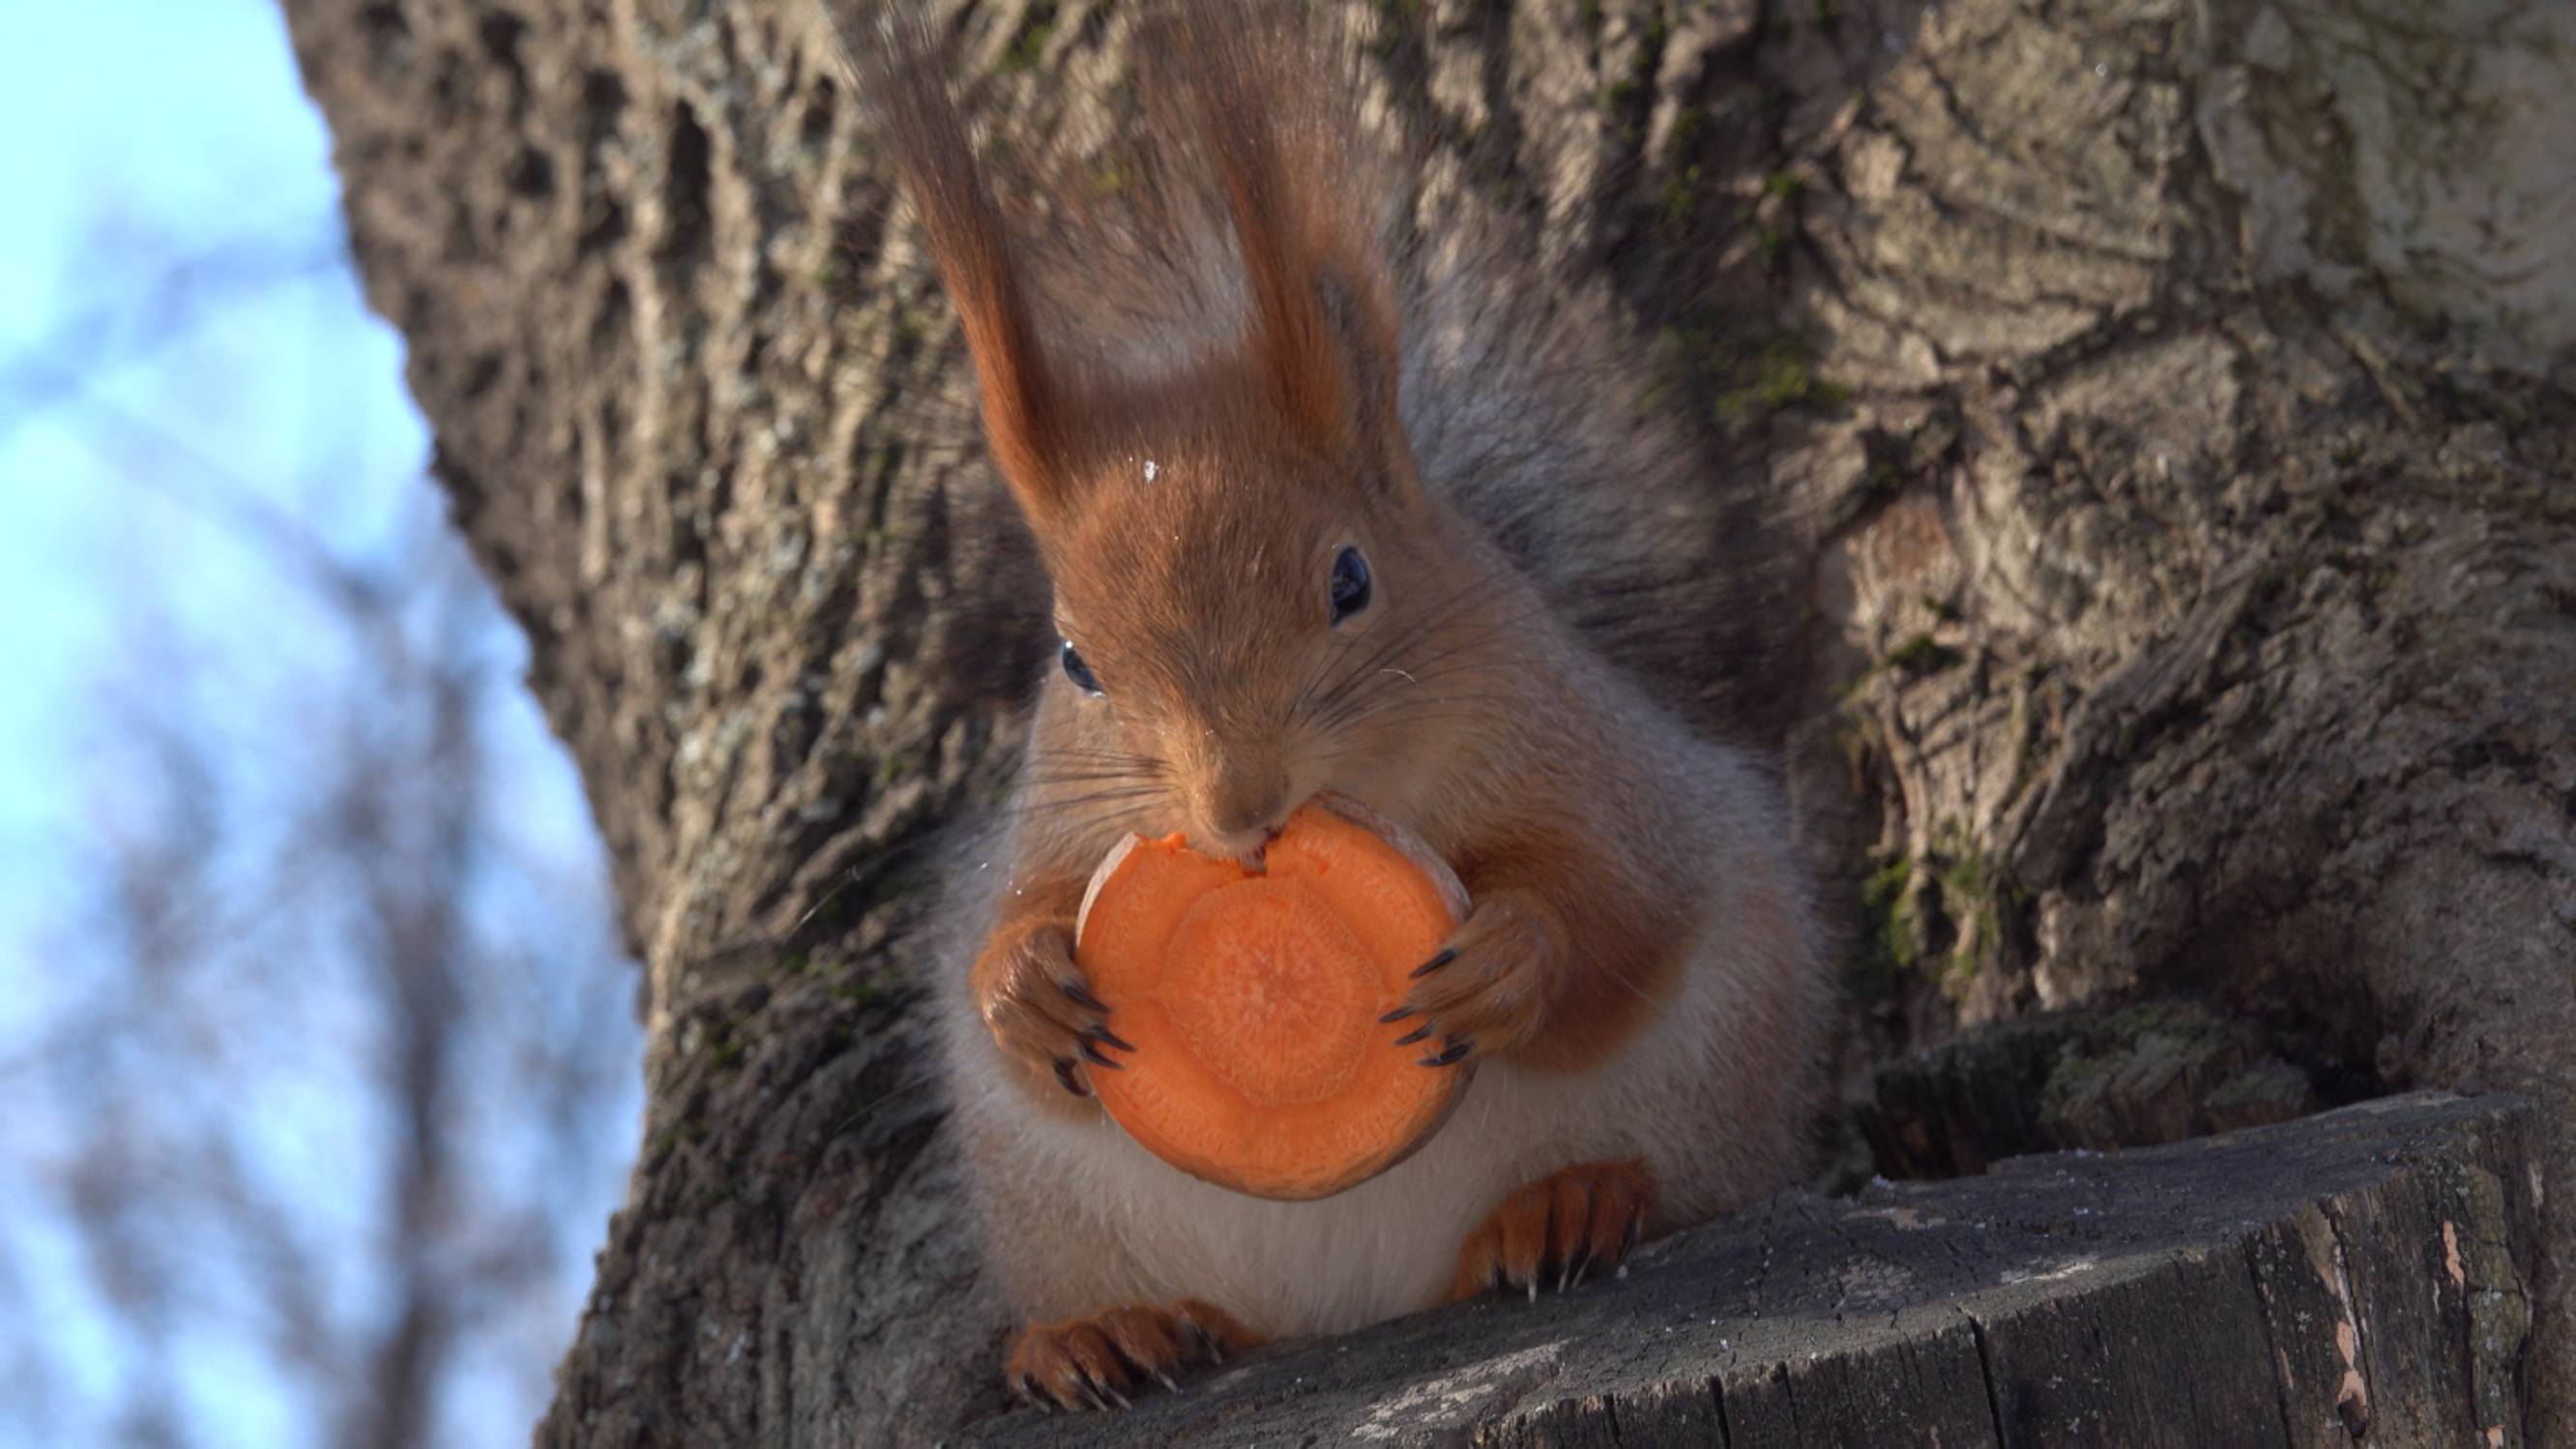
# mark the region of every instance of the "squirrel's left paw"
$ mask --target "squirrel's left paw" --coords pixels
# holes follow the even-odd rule
[[[1004,1374],[1012,1390],[1025,1401],[1049,1408],[1104,1410],[1128,1405],[1128,1394],[1143,1390],[1151,1380],[1176,1389],[1175,1373],[1202,1363],[1223,1363],[1227,1355],[1256,1346],[1259,1337],[1222,1309],[1193,1298],[1164,1305],[1129,1305],[1084,1318],[1026,1328],[1009,1349]]]
[[[1653,1181],[1640,1161],[1630,1160],[1581,1164],[1564,1168],[1515,1192],[1462,1246],[1453,1296],[1466,1299],[1491,1290],[1525,1290],[1533,1300],[1549,1284],[1561,1292],[1581,1282],[1588,1274],[1615,1269],[1643,1233],[1653,1194]]]
[[[1471,1057],[1510,1052],[1533,1042],[1541,1032],[1549,973],[1557,947],[1543,910],[1510,894],[1499,894],[1478,904],[1441,950],[1413,972],[1417,982],[1402,1008],[1382,1019],[1388,1022],[1416,1019],[1414,1031],[1396,1039],[1397,1046],[1417,1050],[1423,1067],[1451,1067]]]

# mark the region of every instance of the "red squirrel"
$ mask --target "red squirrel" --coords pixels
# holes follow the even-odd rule
[[[1352,50],[1271,8],[1199,1],[1142,23],[1136,46],[1147,168],[1110,195],[1073,198],[1036,235],[1010,233],[916,19],[881,21],[859,71],[970,353],[990,455],[1037,541],[1061,642],[1039,695],[1017,798],[955,902],[977,947],[937,989],[947,1084],[991,1263],[1026,1324],[1005,1356],[1007,1387],[1046,1406],[1099,1408],[1268,1338],[1333,1333],[1493,1288],[1537,1294],[1615,1270],[1640,1240],[1735,1209],[1795,1178],[1823,1074],[1827,972],[1780,799],[1751,759],[1695,732],[1563,616],[1568,589],[1616,575],[1712,487],[1652,395],[1638,349],[1533,256],[1458,224],[1424,224],[1397,152],[1359,118]],[[1184,832],[1197,848],[1253,860],[1301,802],[1334,790],[1405,826],[1452,865],[1473,905],[1406,1001],[1421,1071],[1480,1064],[1461,1106],[1430,1142],[1383,1174],[1320,1201],[1260,1200],[1186,1176],[1123,1137],[1088,1089],[1130,1049],[1073,961],[1074,917],[1095,864],[1126,834]]]

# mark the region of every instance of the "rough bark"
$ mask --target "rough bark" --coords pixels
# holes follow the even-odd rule
[[[2177,1142],[2214,1132],[2286,1121],[2315,1109],[2316,1089],[2303,1071],[2262,1048],[2257,1030],[2187,1001],[2151,1001],[2105,1010],[2072,1010],[2005,1022],[1888,1064],[1877,1071],[1873,1094],[1855,1114],[1878,1172],[1895,1178],[1948,1177],[1981,1172],[2000,1159],[2035,1151],[2088,1150]]]
[[[2542,1104],[2541,1193],[2565,1202],[2576,1179],[2576,412],[2576,230],[2562,137],[2576,133],[2576,12],[2529,4],[1784,0],[1387,0],[1379,55],[1409,99],[1570,264],[1608,275],[1671,364],[1675,403],[1707,421],[1713,470],[1765,502],[1802,589],[1775,719],[1807,835],[1853,922],[1854,1063],[1967,1024],[2175,989],[2216,1000],[2329,1101],[2419,1083],[2512,1088]],[[974,448],[959,350],[834,74],[819,13],[789,0],[286,0],[304,74],[334,126],[357,252],[374,304],[401,328],[459,522],[534,642],[533,685],[585,774],[647,977],[651,1104],[644,1152],[545,1435],[562,1441],[853,1442],[924,1437],[987,1405],[1000,1314],[975,1277],[912,1000],[937,958],[922,843],[999,786],[1036,637],[1024,549]],[[1124,16],[1102,3],[943,2],[1008,125],[1087,123],[1118,58]],[[2576,1434],[2575,1214],[2547,1221],[2528,1393],[2536,1436]]]

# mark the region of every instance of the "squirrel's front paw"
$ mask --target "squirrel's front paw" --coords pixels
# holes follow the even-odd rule
[[[1500,894],[1479,903],[1438,953],[1413,972],[1417,982],[1403,1007],[1382,1019],[1390,1023],[1418,1017],[1416,1029],[1395,1041],[1399,1047],[1420,1047],[1423,1067],[1452,1067],[1472,1056],[1507,1053],[1531,1044],[1541,1032],[1550,971],[1558,948],[1544,911],[1514,895]]]
[[[1560,1292],[1581,1282],[1589,1273],[1614,1270],[1642,1234],[1652,1198],[1652,1180],[1640,1161],[1629,1160],[1582,1164],[1562,1169],[1515,1192],[1462,1246],[1455,1283],[1455,1298],[1468,1298],[1487,1291],[1525,1288],[1532,1299],[1551,1278]]]
[[[1012,939],[992,942],[975,964],[974,985],[983,1021],[1003,1050],[1041,1076],[1051,1073],[1064,1090],[1076,1096],[1088,1096],[1088,1067],[1118,1069],[1120,1064],[1103,1049],[1135,1050],[1107,1026],[1107,1008],[1092,995],[1073,960],[1071,929],[1056,925],[1034,928]]]
[[[1259,1338],[1225,1311],[1198,1300],[1186,1299],[1166,1305],[1138,1305],[1116,1308],[1092,1317],[1025,1328],[1006,1356],[1005,1377],[1013,1392],[1033,1404],[1070,1409],[1127,1407],[1129,1393],[1143,1390],[1149,1379],[1177,1389],[1174,1373],[1202,1363],[1218,1363],[1257,1344]]]

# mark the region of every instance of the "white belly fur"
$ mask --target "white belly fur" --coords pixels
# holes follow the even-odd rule
[[[1028,1156],[1016,1164],[1064,1211],[1064,1226],[1086,1219],[1104,1229],[1143,1279],[1133,1286],[1138,1300],[1203,1297],[1273,1335],[1334,1334],[1443,1301],[1450,1289],[1460,1244],[1511,1192],[1560,1167],[1605,1158],[1642,1156],[1657,1179],[1660,1220],[1685,1221],[1731,1206],[1769,1184],[1728,1183],[1725,1156],[1689,1146],[1723,1134],[1728,1080],[1741,1054],[1728,1050],[1727,971],[1704,958],[1685,974],[1682,994],[1647,1033],[1602,1066],[1578,1075],[1537,1074],[1488,1061],[1443,1129],[1416,1154],[1374,1179],[1320,1202],[1284,1202],[1253,1198],[1196,1180],[1156,1159],[1107,1121],[1041,1121],[991,1072],[975,1074],[986,1086],[958,1104],[970,1113],[1008,1112],[1019,1118],[1011,1135]]]

